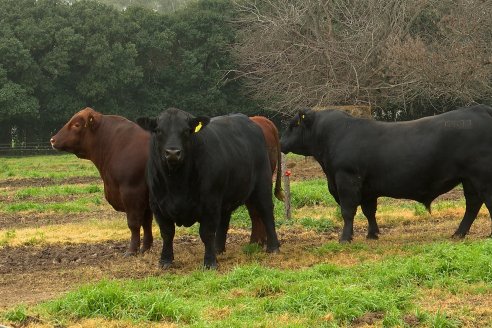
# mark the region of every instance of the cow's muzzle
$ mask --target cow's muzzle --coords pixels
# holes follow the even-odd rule
[[[53,149],[57,150],[57,149],[55,145],[55,141],[56,142],[54,137],[53,136],[50,140],[51,145]]]
[[[169,148],[171,149],[165,149],[164,155],[167,162],[171,164],[176,164],[180,162],[182,158],[182,154],[181,150],[173,148]]]

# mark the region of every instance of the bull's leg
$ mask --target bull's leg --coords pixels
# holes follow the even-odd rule
[[[479,211],[483,203],[483,202],[478,193],[469,181],[463,182],[463,186],[464,194],[466,202],[466,208],[464,216],[459,226],[455,232],[452,237],[455,238],[464,238],[469,231],[472,224],[476,218]],[[491,209],[489,206],[489,210]]]
[[[256,243],[262,246],[266,244],[267,237],[266,232],[265,226],[258,212],[251,204],[247,204],[246,207],[247,205],[248,212],[251,219],[252,227],[251,235],[250,239],[250,243]]]
[[[130,243],[128,249],[125,254],[125,256],[131,256],[136,255],[139,249],[140,245],[140,229],[142,225],[142,221],[141,214],[133,211],[127,213],[127,223],[129,230],[130,228],[131,236]]]
[[[173,220],[163,219],[161,218],[157,220],[160,229],[160,233],[163,241],[163,245],[160,259],[159,264],[164,269],[168,269],[172,264],[174,259],[173,248],[173,241],[175,233],[175,226]]]
[[[246,204],[248,208],[253,210],[253,212],[257,212],[263,223],[266,231],[267,239],[266,243],[267,245],[267,252],[274,253],[278,253],[280,244],[279,243],[275,227],[273,211],[273,205],[271,188],[271,184],[268,179],[264,179],[265,183],[263,184],[260,183],[254,193],[250,197]]]
[[[379,229],[375,216],[377,208],[377,199],[372,199],[374,200],[366,200],[362,201],[361,206],[362,210],[368,221],[368,233],[366,237],[369,239],[378,239]]]
[[[143,228],[143,244],[140,250],[142,254],[143,253],[147,251],[152,247],[153,243],[152,222],[152,213],[149,207],[145,212],[142,226]]]
[[[484,201],[486,205],[489,212],[489,215],[491,219],[491,233],[488,237],[492,238],[492,191],[488,190],[487,191],[484,196]]]
[[[226,212],[222,214],[220,223],[219,224],[216,231],[215,240],[216,254],[221,254],[225,251],[226,247],[225,246],[226,244],[227,234],[229,227],[231,212]]]
[[[216,224],[204,217],[200,224],[199,232],[201,239],[204,244],[205,248],[204,261],[204,267],[208,269],[216,269],[217,267],[216,251],[215,246],[215,242]]]
[[[360,202],[360,187],[361,183],[360,178],[352,174],[341,172],[336,175],[336,182],[340,203],[342,215],[344,221],[344,225],[340,239],[340,243],[351,242],[353,238],[353,223],[357,208]]]
[[[337,189],[334,183],[331,179],[327,178],[327,180],[328,190],[333,197],[337,203],[338,204],[340,204],[340,200],[337,191]]]

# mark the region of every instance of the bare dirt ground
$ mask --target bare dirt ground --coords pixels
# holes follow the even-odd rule
[[[133,257],[123,257],[127,244],[127,240],[102,242],[70,244],[48,244],[0,248],[0,308],[6,308],[21,303],[33,304],[56,297],[82,284],[96,282],[102,279],[125,278],[137,278],[162,275],[165,273],[157,266],[161,247],[160,240],[156,240],[151,252]],[[338,241],[339,228],[329,233],[319,233],[309,230],[296,231],[292,228],[280,228],[278,232],[281,245],[281,253],[274,255],[264,253],[246,254],[243,250],[249,239],[249,229],[231,229],[225,254],[219,256],[219,272],[227,272],[239,264],[256,263],[279,268],[300,268],[307,267],[320,263],[335,263],[339,265],[352,265],[365,261],[376,261],[383,256],[380,252],[370,252],[373,247],[387,247],[390,253],[400,254],[403,245],[426,243],[439,240],[447,241],[462,218],[458,216],[446,217],[431,217],[400,224],[381,224],[381,237],[379,241],[365,240],[366,222],[362,220],[356,220],[354,243],[368,244],[367,250],[353,254],[350,250],[320,255],[314,251],[325,243]],[[9,229],[53,224],[83,222],[88,214],[31,213],[27,215],[23,214],[1,214],[0,219],[0,227]],[[203,256],[203,246],[198,236],[182,235],[175,238],[175,266],[168,272],[177,273],[188,273],[201,267]],[[300,159],[289,164],[293,180],[324,178],[319,165],[311,159]],[[490,232],[490,219],[482,213],[474,224],[467,239],[482,239],[487,237]],[[61,182],[48,179],[25,179],[14,182],[15,186],[42,186]],[[97,215],[109,220],[121,220],[121,216],[114,211],[109,210]],[[62,183],[101,182],[93,178],[73,178]],[[460,191],[454,191],[441,197],[447,199],[455,199],[461,197]],[[3,180],[0,185],[8,186]]]
[[[8,179],[0,181],[0,188],[7,187],[11,188],[28,187],[41,187],[58,184],[71,184],[94,183],[100,183],[101,179],[98,177],[94,177],[89,176],[85,177],[77,177],[61,179],[43,178],[28,178],[12,179]]]

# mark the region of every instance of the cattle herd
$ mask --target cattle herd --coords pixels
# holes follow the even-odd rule
[[[50,141],[54,149],[72,153],[95,164],[104,183],[105,197],[115,210],[126,213],[131,237],[126,256],[146,251],[153,245],[152,216],[157,220],[163,242],[160,264],[164,269],[172,266],[175,226],[190,226],[199,221],[199,235],[205,247],[204,266],[211,269],[217,266],[216,255],[224,251],[231,213],[241,205],[246,205],[252,222],[251,242],[266,245],[266,252],[277,253],[280,247],[275,228],[272,195],[272,174],[276,172],[274,195],[282,201],[280,162],[280,152],[315,157],[326,175],[329,191],[340,206],[344,223],[340,242],[350,242],[353,237],[353,219],[359,205],[368,221],[367,238],[378,239],[379,231],[376,219],[377,199],[382,196],[415,200],[425,205],[430,212],[431,201],[462,183],[466,204],[465,214],[453,237],[463,238],[467,234],[483,203],[492,211],[492,109],[482,104],[412,121],[389,123],[357,118],[338,110],[301,110],[292,118],[280,141],[278,130],[271,121],[261,116],[249,117],[239,114],[214,117],[197,117],[175,108],[166,109],[157,118],[138,118],[137,124],[119,116],[101,114],[88,107],[75,114]],[[139,237],[143,228],[143,242]]]

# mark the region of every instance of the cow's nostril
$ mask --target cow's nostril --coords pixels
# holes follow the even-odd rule
[[[166,149],[165,151],[165,155],[166,159],[171,160],[179,160],[181,157],[181,150],[175,149]]]
[[[53,138],[51,138],[50,141],[51,144],[54,144],[55,143],[55,139]]]

